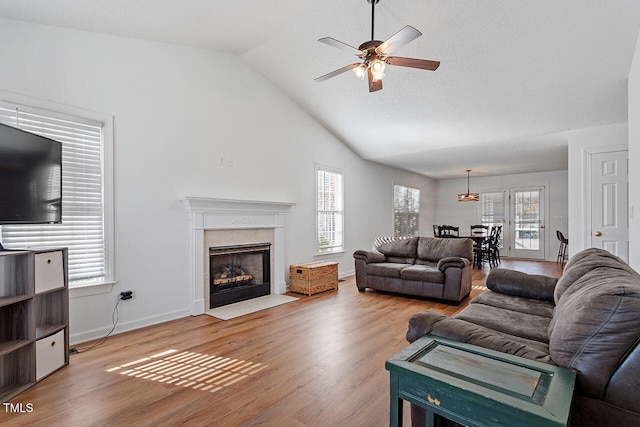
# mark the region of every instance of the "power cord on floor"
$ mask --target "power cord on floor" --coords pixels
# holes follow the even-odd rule
[[[120,295],[117,295],[117,301],[114,307],[112,314],[112,321],[113,325],[111,330],[103,337],[101,338],[93,344],[87,347],[79,348],[71,348],[69,351],[70,354],[76,354],[88,351],[99,346],[105,342],[108,338],[114,331],[117,325],[119,319],[118,307],[121,300]]]

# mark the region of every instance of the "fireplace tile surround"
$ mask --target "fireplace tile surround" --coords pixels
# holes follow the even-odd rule
[[[195,197],[180,198],[188,211],[190,240],[189,257],[189,298],[191,315],[203,314],[209,308],[209,247],[223,245],[268,242],[272,244],[271,259],[271,294],[282,294],[286,292],[284,252],[285,221],[286,213],[295,204],[284,202],[252,201]]]

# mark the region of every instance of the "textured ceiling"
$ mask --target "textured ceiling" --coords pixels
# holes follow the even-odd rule
[[[76,29],[179,44],[239,55],[363,158],[406,169],[439,179],[466,176],[465,169],[472,169],[475,176],[567,169],[567,130],[627,122],[627,78],[640,26],[640,1],[636,0],[464,0],[381,0],[376,7],[375,39],[384,40],[408,24],[420,30],[424,35],[397,51],[396,55],[442,61],[436,72],[388,66],[382,92],[368,93],[367,84],[348,72],[319,84],[312,79],[356,61],[350,53],[316,42],[327,35],[354,46],[370,39],[371,7],[366,0],[293,1],[223,0],[60,0],[0,1],[0,17]]]

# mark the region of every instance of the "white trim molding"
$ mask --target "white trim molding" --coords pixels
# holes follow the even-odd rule
[[[193,197],[186,196],[180,199],[184,204],[189,215],[190,238],[189,259],[189,291],[190,315],[197,315],[202,314],[206,311],[202,282],[205,272],[204,258],[202,253],[204,245],[204,234],[206,230],[255,229],[274,229],[274,243],[272,252],[274,267],[271,294],[282,294],[286,292],[284,247],[285,243],[285,215],[295,203],[281,202],[256,201]]]

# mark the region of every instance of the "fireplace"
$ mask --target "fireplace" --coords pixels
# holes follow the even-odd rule
[[[271,243],[256,243],[250,244],[209,247],[209,270],[210,274],[209,289],[209,309],[270,294],[270,255]]]
[[[255,242],[271,242],[271,273],[270,294],[284,294],[287,289],[285,277],[285,218],[287,211],[295,204],[284,202],[255,201],[194,197],[183,197],[181,199],[188,211],[189,229],[189,288],[190,314],[195,315],[203,314],[210,307],[210,293],[209,248],[224,245],[240,245]]]

